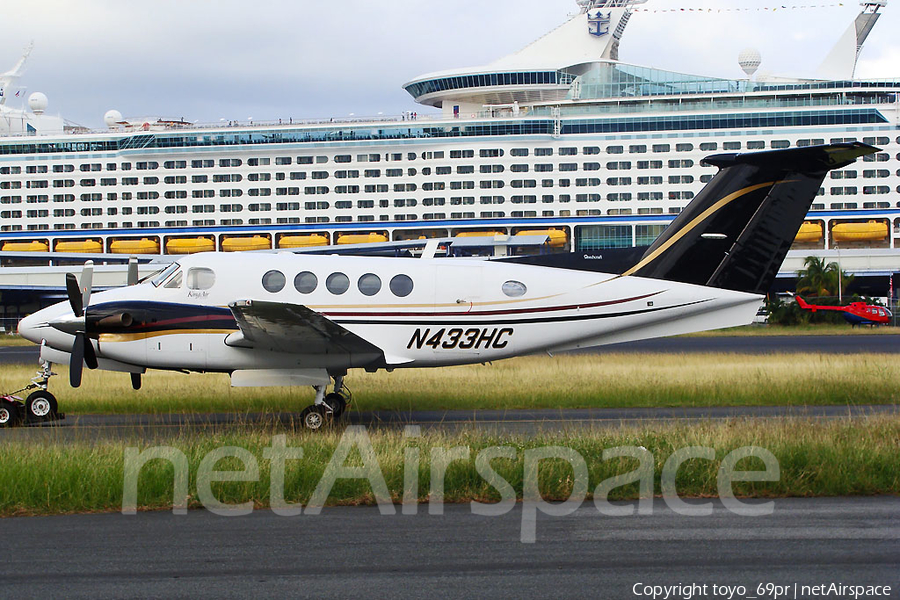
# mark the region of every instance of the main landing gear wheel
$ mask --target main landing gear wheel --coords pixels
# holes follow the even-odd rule
[[[324,405],[314,405],[308,407],[301,412],[300,419],[303,427],[311,431],[318,431],[326,427],[332,419],[332,415],[328,411]]]
[[[21,419],[20,411],[17,405],[11,402],[5,401],[0,402],[0,427],[12,427],[18,425]]]
[[[52,394],[45,390],[39,390],[29,395],[26,400],[26,408],[28,417],[37,420],[47,420],[52,418],[58,411],[58,404],[56,399]]]
[[[342,416],[347,407],[347,401],[343,395],[339,393],[331,393],[325,396],[324,402],[333,410],[333,418],[336,420]]]

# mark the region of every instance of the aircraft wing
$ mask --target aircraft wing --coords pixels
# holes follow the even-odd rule
[[[284,303],[245,300],[232,303],[229,306],[240,329],[240,334],[232,334],[226,342],[231,346],[247,347],[298,354],[370,354],[383,359],[383,351],[379,348],[322,315],[304,306]]]

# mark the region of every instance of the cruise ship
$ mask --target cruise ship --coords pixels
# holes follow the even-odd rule
[[[484,66],[418,76],[402,86],[421,106],[438,108],[391,118],[202,125],[173,119],[126,119],[117,111],[106,112],[104,131],[87,130],[46,114],[47,98],[38,92],[28,97],[28,109],[9,106],[26,57],[0,78],[0,250],[6,253],[47,252],[158,254],[273,249],[439,237],[546,234],[548,251],[594,252],[650,244],[716,172],[700,162],[707,155],[857,140],[884,149],[864,162],[830,174],[795,241],[795,269],[804,255],[843,256],[858,273],[880,277],[886,295],[888,273],[900,269],[896,248],[900,240],[900,79],[863,81],[854,76],[859,53],[887,0],[863,0],[860,15],[826,58],[817,79],[756,76],[760,55],[749,49],[738,58],[746,78],[725,79],[667,71],[621,61],[618,45],[641,0],[579,0],[573,18],[521,50]]]

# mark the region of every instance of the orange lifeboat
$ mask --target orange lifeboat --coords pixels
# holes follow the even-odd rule
[[[877,241],[884,240],[888,234],[888,225],[886,222],[871,220],[865,223],[843,223],[835,224],[832,228],[832,237],[835,242]]]
[[[505,232],[497,231],[464,231],[456,233],[454,237],[459,237],[463,238],[472,237],[490,237],[503,236],[507,234]]]
[[[103,249],[103,246],[101,242],[96,240],[79,240],[77,241],[63,241],[57,242],[54,248],[56,252],[65,253],[101,253]]]
[[[528,230],[518,231],[515,235],[522,236],[536,236],[545,235],[549,237],[547,245],[552,248],[564,248],[568,241],[568,237],[565,231],[552,228],[544,230]]]
[[[271,249],[271,244],[269,238],[262,236],[254,236],[250,237],[230,237],[223,239],[221,244],[223,252],[247,251]]]
[[[326,235],[316,234],[308,234],[306,235],[286,235],[279,238],[277,244],[278,249],[286,249],[312,247],[328,246],[328,239]]]
[[[23,241],[7,242],[3,244],[2,251],[9,252],[49,252],[49,244],[46,242],[36,241]]]
[[[215,243],[213,239],[201,237],[195,238],[171,238],[167,240],[165,246],[167,254],[176,254],[176,255],[215,251]]]
[[[384,243],[388,241],[388,237],[383,234],[373,232],[366,234],[344,234],[339,236],[337,240],[338,245],[358,244],[377,243]]]
[[[823,227],[821,223],[817,222],[815,223],[806,221],[802,224],[795,238],[794,242],[807,243],[816,242],[822,239],[823,235]]]
[[[139,239],[116,239],[111,242],[109,248],[110,253],[115,254],[159,254],[160,250],[160,245],[158,240],[145,238]]]

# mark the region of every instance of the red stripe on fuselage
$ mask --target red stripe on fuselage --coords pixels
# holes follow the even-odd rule
[[[333,317],[450,317],[463,316],[467,317],[498,316],[522,314],[531,314],[586,309],[615,305],[646,299],[664,293],[660,291],[649,294],[625,299],[585,304],[548,307],[541,307],[522,309],[517,309],[459,312],[321,312],[324,316]]]

